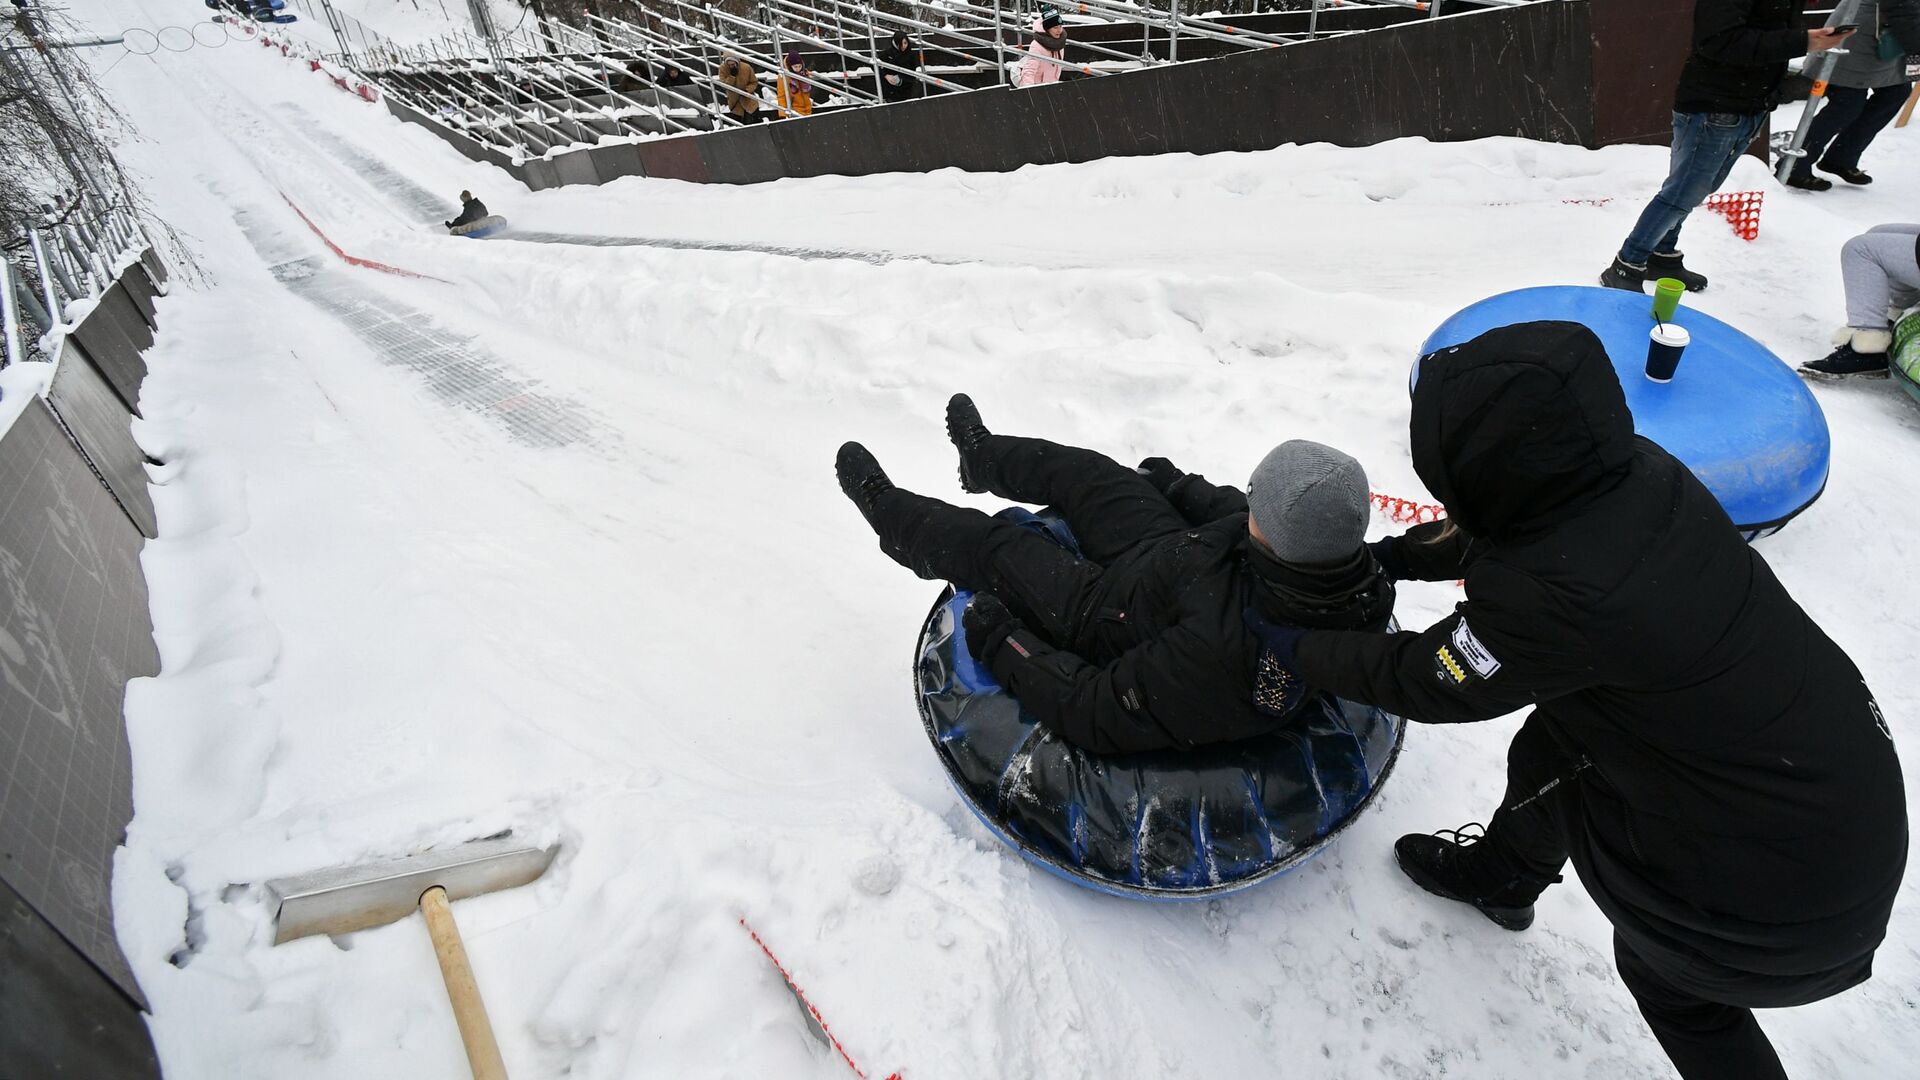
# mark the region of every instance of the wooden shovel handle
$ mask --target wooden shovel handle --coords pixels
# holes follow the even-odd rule
[[[1915,115],[1916,105],[1920,103],[1920,83],[1916,83],[1914,89],[1904,107],[1895,126],[1905,128]]]
[[[421,895],[420,903],[435,949],[445,984],[465,1048],[474,1080],[507,1080],[507,1073],[443,887],[435,886]]]

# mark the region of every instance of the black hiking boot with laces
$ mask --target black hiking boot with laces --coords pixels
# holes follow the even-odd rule
[[[977,408],[967,394],[954,394],[947,405],[946,426],[948,435],[959,454],[958,479],[963,490],[972,493],[988,492],[988,485],[978,477],[983,465],[979,460],[986,441],[990,433],[983,423]]]
[[[839,449],[836,459],[836,472],[841,489],[860,511],[870,526],[874,526],[875,507],[880,497],[890,491],[894,490],[894,486],[872,454],[861,443],[849,441]]]
[[[1396,863],[1415,884],[1434,895],[1472,905],[1498,926],[1511,931],[1523,931],[1532,924],[1538,888],[1531,888],[1519,878],[1492,865],[1491,852],[1476,845],[1484,838],[1484,827],[1473,822],[1456,830],[1441,830],[1435,834],[1407,834],[1395,842]]]

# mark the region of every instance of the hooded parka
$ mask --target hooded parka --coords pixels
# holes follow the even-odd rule
[[[1825,996],[1866,979],[1904,869],[1908,834],[1902,777],[1889,729],[1854,663],[1799,607],[1694,474],[1659,446],[1636,435],[1619,382],[1598,338],[1577,323],[1542,322],[1502,328],[1419,361],[1409,427],[1417,473],[1449,511],[1451,526],[1426,525],[1392,543],[1381,561],[1408,578],[1464,581],[1466,601],[1429,630],[1385,635],[1310,631],[1298,642],[1295,670],[1311,685],[1427,723],[1480,721],[1529,706],[1569,761],[1578,817],[1563,840],[1586,890],[1636,952],[1668,968],[1707,962],[1724,978],[1749,974],[1783,1004]]]

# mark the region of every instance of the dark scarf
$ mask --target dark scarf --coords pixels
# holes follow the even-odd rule
[[[1250,603],[1263,616],[1271,621],[1310,629],[1383,630],[1394,609],[1395,588],[1378,566],[1371,552],[1362,546],[1347,562],[1323,568],[1283,563],[1250,537],[1246,545],[1246,561],[1253,581]]]
[[[1033,35],[1033,41],[1039,44],[1045,49],[1057,56],[1063,56],[1068,40],[1068,33],[1064,29],[1060,37],[1054,38],[1044,29]]]

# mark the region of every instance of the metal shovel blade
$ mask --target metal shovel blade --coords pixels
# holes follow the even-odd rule
[[[380,863],[331,869],[265,882],[276,908],[274,945],[305,936],[354,932],[397,921],[417,911],[422,893],[436,885],[443,887],[452,901],[527,884],[542,875],[554,859],[559,847],[535,848],[511,835],[466,843]]]

